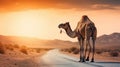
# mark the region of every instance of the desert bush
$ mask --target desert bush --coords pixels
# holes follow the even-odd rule
[[[104,52],[100,51],[96,51],[97,54],[102,54]]]
[[[79,54],[79,49],[75,49],[73,52],[73,54]]]
[[[71,53],[72,52],[69,48],[67,51],[67,52]]]
[[[61,51],[64,51],[64,49],[61,49]]]
[[[120,49],[114,49],[114,51],[116,51],[120,52]]]
[[[71,47],[70,50],[71,51],[73,52],[74,51],[78,48],[75,47]]]
[[[68,49],[64,49],[65,52],[68,52]]]
[[[61,51],[68,52],[68,49],[66,48],[62,49],[61,50]]]
[[[36,52],[39,53],[40,53],[41,49],[36,49]]]
[[[21,48],[20,51],[25,54],[28,54],[27,49],[23,48]]]
[[[19,48],[19,45],[15,44],[12,46],[15,48]]]
[[[25,46],[21,46],[21,47],[20,51],[25,54],[28,54],[27,47]]]
[[[12,47],[7,48],[12,51],[15,49]]]
[[[101,54],[105,51],[98,49],[96,49],[96,53],[99,54]]]
[[[11,44],[7,44],[5,45],[6,49],[13,51],[14,49],[13,45]]]
[[[118,57],[119,56],[119,52],[117,51],[111,51],[109,52],[110,56],[114,57]]]
[[[27,49],[27,47],[23,45],[24,46],[20,46],[20,48],[24,48]]]
[[[71,47],[69,50],[74,54],[79,54],[79,49],[75,47]]]
[[[0,44],[0,54],[5,54],[5,48],[3,44],[1,42]]]
[[[54,49],[52,48],[43,48],[42,50],[48,51]]]

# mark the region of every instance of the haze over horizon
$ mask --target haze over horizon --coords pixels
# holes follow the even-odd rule
[[[98,32],[98,36],[105,34],[110,34],[114,32],[120,32],[120,1],[118,0],[73,0],[33,0],[0,0],[0,34],[3,35],[23,36],[38,37],[36,38],[45,39],[53,39],[72,40],[76,40],[78,39],[73,39],[69,37],[64,33],[60,34],[59,31],[60,31],[58,27],[59,24],[62,23],[69,21],[72,29],[74,30],[76,28],[77,24],[77,23],[81,18],[82,15],[88,15],[88,16],[95,24],[97,28]],[[63,32],[65,32],[64,30]]]

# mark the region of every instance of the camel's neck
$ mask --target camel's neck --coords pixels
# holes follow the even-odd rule
[[[71,26],[70,28],[70,24],[69,27],[66,29],[65,30],[68,36],[72,38],[75,38],[76,36],[76,32],[74,31],[72,31]]]

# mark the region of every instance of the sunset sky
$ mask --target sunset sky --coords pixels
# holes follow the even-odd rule
[[[105,34],[110,34],[114,32],[120,32],[120,0],[0,0],[0,35],[4,35],[21,36],[25,36],[36,37],[42,39],[54,39],[71,40],[73,41],[77,39],[74,39],[70,38],[65,34],[65,30],[61,35],[59,32],[60,31],[58,27],[59,24],[62,23],[69,21],[71,26],[73,30],[75,29],[78,22],[81,18],[82,15],[88,15],[88,16],[95,24],[97,28],[98,32],[98,36]]]

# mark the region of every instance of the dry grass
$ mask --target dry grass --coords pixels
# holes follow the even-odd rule
[[[118,57],[120,52],[120,49],[96,49],[95,52],[96,50],[96,54],[101,55],[101,56],[105,54],[106,53],[107,53],[109,54],[104,56],[108,57],[106,56],[114,57]],[[70,53],[75,54],[79,54],[79,48],[75,47],[71,47],[71,48],[62,49],[61,51]]]
[[[37,53],[39,53],[43,51],[48,51],[53,49],[55,48],[33,48],[29,50],[34,51]]]
[[[119,52],[117,51],[110,51],[109,54],[111,57],[118,57],[119,56]]]
[[[14,49],[13,45],[11,44],[7,44],[5,45],[6,49],[13,51]]]
[[[39,53],[41,52],[41,49],[36,49],[36,52]]]
[[[15,48],[19,48],[20,46],[16,44],[14,44],[13,47]]]
[[[97,49],[96,50],[96,54],[102,54],[103,52],[103,50]]]
[[[75,54],[79,54],[79,49],[75,47],[70,47],[72,48],[62,49],[62,51]]]
[[[111,57],[115,57],[119,56],[120,49],[96,49],[96,54],[102,54],[106,52],[108,52]]]
[[[36,60],[49,50],[51,49],[47,48],[29,48],[25,46],[21,46],[16,44],[6,44],[0,43],[0,67],[41,67],[37,65],[40,65],[36,62],[38,62],[38,60]]]
[[[5,54],[5,47],[1,42],[0,45],[0,54]]]
[[[73,54],[79,54],[80,50],[79,52],[79,49],[77,49],[73,51]]]
[[[27,47],[26,46],[22,46],[20,49],[21,52],[25,54],[28,54]]]

